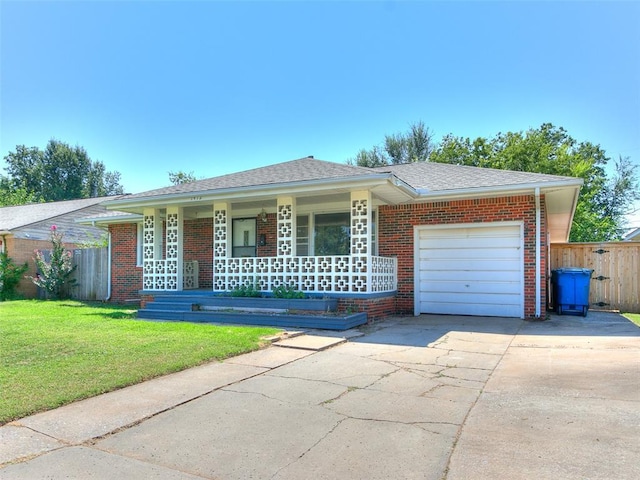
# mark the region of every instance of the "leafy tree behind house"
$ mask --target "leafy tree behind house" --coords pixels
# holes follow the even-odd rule
[[[193,172],[193,171],[187,173],[182,171],[173,172],[175,171],[168,171],[170,182],[174,185],[176,185],[193,182],[197,180]]]
[[[358,152],[355,158],[347,160],[347,163],[354,165],[371,168],[394,164],[399,164],[424,161],[427,161],[434,147],[432,134],[423,122],[417,122],[410,125],[410,130],[406,133],[398,133],[390,135],[386,135],[383,144],[374,146],[370,149],[363,149]]]
[[[36,147],[17,146],[15,151],[5,156],[7,176],[0,177],[0,185],[10,201],[14,201],[21,193],[32,200],[46,202],[77,199],[119,194],[123,194],[123,188],[120,184],[120,174],[116,172],[108,172],[102,162],[91,160],[85,149],[79,146],[73,147],[63,142],[51,139],[43,151]],[[0,194],[0,201],[4,200]]]
[[[0,207],[7,206],[23,205],[28,203],[32,203],[36,200],[33,195],[23,188],[14,188],[8,178],[0,176]]]

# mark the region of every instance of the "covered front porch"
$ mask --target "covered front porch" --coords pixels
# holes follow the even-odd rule
[[[320,195],[283,196],[204,202],[194,196],[181,204],[161,207],[147,206],[143,211],[141,238],[143,292],[174,292],[211,286],[213,292],[230,292],[241,287],[251,287],[267,295],[280,287],[286,287],[313,296],[374,297],[397,290],[397,258],[377,256],[376,219],[376,204],[382,201],[374,198],[371,190],[331,192]],[[203,265],[203,258],[211,258],[210,265]],[[202,251],[210,252],[203,257]]]

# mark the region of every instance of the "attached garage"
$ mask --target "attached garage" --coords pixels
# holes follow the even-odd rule
[[[522,222],[496,222],[494,223],[420,226],[414,227],[415,271],[415,315],[422,313],[513,317],[524,318],[524,246]]]

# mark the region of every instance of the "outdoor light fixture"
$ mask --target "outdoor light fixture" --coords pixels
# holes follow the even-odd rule
[[[263,208],[260,214],[259,215],[260,218],[263,223],[267,223],[268,219],[267,218],[267,213]]]

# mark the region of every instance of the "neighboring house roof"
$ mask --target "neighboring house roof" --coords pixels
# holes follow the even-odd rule
[[[50,238],[50,229],[53,224],[63,233],[65,242],[75,243],[93,238],[97,239],[104,233],[101,229],[79,225],[76,220],[83,217],[99,215],[107,211],[100,203],[109,200],[114,200],[120,196],[111,196],[54,202],[31,204],[16,206],[0,207],[0,234],[9,234],[17,238],[26,238],[36,240],[46,240]]]
[[[640,227],[636,228],[625,235],[623,238],[624,241],[640,241]]]

